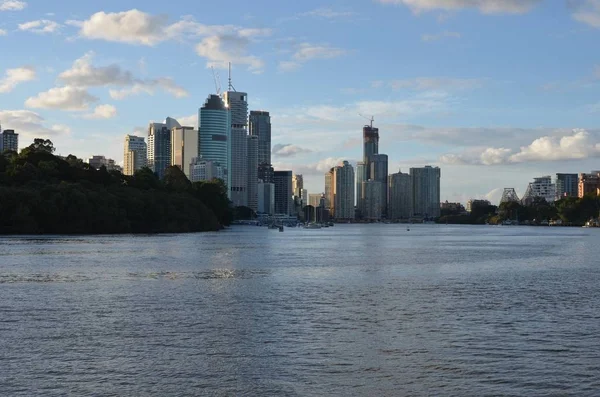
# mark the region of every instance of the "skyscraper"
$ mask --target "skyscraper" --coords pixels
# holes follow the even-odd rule
[[[364,207],[363,218],[370,220],[377,220],[381,219],[384,205],[383,198],[384,187],[381,182],[373,180],[369,180],[362,183],[362,195],[364,199]]]
[[[275,171],[274,174],[275,196],[275,214],[284,214],[288,215],[292,214],[293,209],[292,188],[292,171]]]
[[[171,165],[179,167],[185,174],[189,178],[191,178],[190,169],[190,165],[193,159],[198,157],[198,131],[191,127],[174,127],[171,131]]]
[[[248,152],[247,157],[248,161],[247,168],[247,193],[248,197],[247,199],[248,207],[257,212],[258,202],[258,194],[257,190],[258,178],[258,144],[259,140],[257,136],[253,136],[249,135],[247,138],[247,148]]]
[[[366,175],[370,177],[371,173],[370,166],[371,161],[371,157],[379,153],[379,129],[375,128],[372,125],[368,126],[363,126],[363,161],[366,167]]]
[[[325,206],[329,211],[332,216],[334,212],[334,180],[333,175],[334,177],[334,168],[331,168],[325,175],[325,192],[324,196],[325,200]]]
[[[229,120],[230,115],[222,99],[217,95],[210,95],[207,99],[203,107],[199,109],[199,147],[198,152],[203,160],[217,162],[223,169],[223,180],[229,185],[228,169],[229,159],[229,144],[228,146],[231,125]]]
[[[249,133],[254,136],[258,136],[258,164],[271,164],[271,121],[269,112],[263,111],[251,111],[249,118]]]
[[[556,173],[556,190],[557,200],[561,199],[565,197],[578,197],[578,181],[579,177],[578,174],[568,174]]]
[[[398,173],[389,175],[388,192],[388,219],[394,220],[403,219],[409,219],[412,215],[412,183],[410,174],[405,174],[400,171]]]
[[[356,205],[358,209],[361,216],[363,211],[362,189],[363,189],[362,185],[364,181],[368,180],[365,174],[365,170],[366,170],[364,162],[358,162],[356,169]]]
[[[261,163],[258,167],[258,179],[264,182],[265,183],[274,183],[274,169],[270,164],[266,163]]]
[[[147,159],[147,166],[157,175],[159,179],[163,178],[165,170],[171,165],[171,130],[168,129],[166,123],[150,123],[148,128]]]
[[[293,192],[293,196],[301,198],[302,196],[302,191],[304,188],[303,179],[303,175],[299,174],[294,174],[292,180]]]
[[[231,85],[228,91],[224,93],[223,98],[230,112],[230,153],[229,186],[230,198],[234,206],[247,206],[248,202],[247,183],[248,174],[247,169],[248,164],[247,153],[247,138],[248,110],[247,93],[234,91]]]
[[[381,215],[387,215],[388,181],[388,156],[385,154],[375,154],[370,156],[371,161],[370,166],[370,173],[369,178],[374,181],[381,183],[381,194],[382,196],[380,200],[381,204]]]
[[[16,134],[14,130],[9,129],[3,131],[0,135],[0,153],[8,151],[18,152],[18,140],[19,134]]]
[[[353,167],[349,163],[348,161],[344,161],[341,165],[334,168],[333,175],[334,217],[339,220],[351,220],[355,219],[355,209],[354,205],[355,201],[355,175]]]
[[[423,168],[411,168],[410,171],[413,194],[413,211],[415,216],[431,218],[440,216],[440,190],[441,170],[437,167],[427,166]]]
[[[275,215],[275,183],[264,183],[260,181],[257,186],[258,198],[257,203],[258,201],[257,212],[260,213],[264,213],[270,215]]]
[[[147,166],[147,146],[143,137],[141,137],[130,135],[125,136],[124,155],[124,168],[123,175],[134,175],[135,172]]]

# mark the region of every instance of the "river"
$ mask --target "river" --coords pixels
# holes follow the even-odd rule
[[[169,395],[262,396],[494,396],[591,396],[600,394],[600,230],[572,228],[486,227],[431,225],[414,225],[409,232],[403,225],[340,225],[322,230],[286,229],[285,233],[252,226],[241,226],[217,233],[143,236],[90,236],[6,237],[0,239],[0,394],[10,396],[165,396]]]

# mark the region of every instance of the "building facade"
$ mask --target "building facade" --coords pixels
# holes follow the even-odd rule
[[[193,158],[189,166],[189,178],[191,182],[208,181],[215,179],[219,179],[224,180],[225,176],[225,169],[220,163],[208,160],[203,159],[198,157],[198,158]]]
[[[579,174],[569,174],[557,173],[555,182],[556,186],[556,201],[566,197],[578,197],[578,190]]]
[[[581,198],[589,194],[596,195],[600,195],[600,171],[592,171],[590,174],[582,173],[579,175],[578,188],[578,197]]]
[[[383,185],[381,182],[373,180],[369,180],[362,183],[362,194],[364,202],[364,209],[362,215],[364,219],[373,221],[382,219],[384,203],[382,200],[384,190]]]
[[[324,197],[324,195],[322,194],[309,194],[308,202],[308,206],[309,205],[315,208],[319,207],[321,205],[321,201]]]
[[[229,122],[230,114],[222,99],[217,95],[210,95],[207,99],[203,107],[199,109],[199,144],[198,153],[202,160],[214,162],[219,164],[223,171],[222,180],[229,186],[228,173],[229,157],[230,120]]]
[[[413,194],[413,214],[418,217],[429,218],[440,217],[440,192],[441,170],[437,167],[426,166],[422,168],[411,168],[410,171]]]
[[[265,163],[261,163],[258,167],[258,178],[259,180],[264,182],[265,183],[274,183],[274,168],[270,165],[272,164]]]
[[[265,183],[260,180],[257,186],[257,213],[261,213],[271,215],[275,214],[275,183]]]
[[[199,135],[197,130],[191,127],[174,127],[171,131],[171,165],[179,167],[190,180],[191,178],[190,169],[190,165],[194,159],[198,157],[198,143]]]
[[[234,91],[231,90],[224,93],[223,98],[230,112],[230,153],[229,186],[230,198],[234,206],[248,206],[248,193],[247,189],[248,183],[248,151],[247,147],[248,141],[248,98],[247,93]]]
[[[132,135],[128,135],[125,137],[124,152],[124,165],[123,174],[131,176],[135,174],[135,172],[147,166],[147,146],[144,138]]]
[[[355,220],[355,177],[354,168],[350,165],[348,161],[344,161],[341,165],[334,168],[333,175],[333,195],[334,207],[333,215],[336,220]]]
[[[365,171],[366,170],[364,162],[358,162],[356,168],[355,175],[356,173],[356,205],[362,217],[362,212],[364,211],[363,204],[362,188],[363,182],[369,179],[366,178]]]
[[[275,196],[275,214],[284,214],[291,215],[293,212],[293,200],[292,177],[292,171],[275,171],[274,174]]]
[[[331,168],[325,175],[325,194],[324,192],[325,200],[325,206],[329,211],[332,216],[334,212],[334,168]]]
[[[466,211],[469,213],[473,212],[474,209],[481,208],[487,208],[492,205],[490,201],[488,200],[484,200],[472,199],[467,202],[467,204]]]
[[[371,173],[369,177],[370,180],[376,181],[381,183],[382,189],[381,194],[382,196],[380,200],[381,204],[381,215],[383,216],[387,215],[388,184],[388,156],[385,154],[375,154],[370,157],[371,161],[370,168]]]
[[[0,153],[8,151],[18,152],[19,142],[19,134],[15,133],[15,131],[11,129],[3,130],[0,136]]]
[[[258,193],[257,189],[258,179],[258,137],[249,135],[247,138],[247,151],[248,149],[247,158],[248,162],[246,170],[247,170],[247,196],[248,194],[247,203],[248,207],[256,212],[258,208]]]
[[[413,206],[412,202],[413,198],[412,185],[412,179],[410,175],[399,171],[398,173],[389,175],[388,182],[388,219],[395,220],[404,220],[412,218],[413,213]]]
[[[148,128],[147,149],[147,165],[161,180],[164,176],[165,171],[171,164],[171,130],[169,130],[166,123],[150,123]]]
[[[258,164],[271,164],[271,120],[269,112],[263,111],[251,111],[249,118],[249,134],[258,137]]]

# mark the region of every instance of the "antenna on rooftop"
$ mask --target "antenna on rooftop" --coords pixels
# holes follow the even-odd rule
[[[215,71],[214,67],[211,66],[212,71],[215,84],[216,92],[216,93],[219,97],[221,94],[221,85],[220,78],[218,72]]]
[[[231,91],[236,91],[232,84],[231,69],[231,62],[228,63],[229,69],[229,79],[228,90]]]
[[[370,127],[373,128],[374,118],[374,116],[368,117],[363,115],[359,113],[359,116],[364,118],[370,121]]]

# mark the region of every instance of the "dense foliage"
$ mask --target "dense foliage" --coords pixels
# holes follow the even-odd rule
[[[95,170],[81,160],[71,155],[65,158],[55,157],[52,141],[37,139],[32,145],[22,150],[20,154],[7,152],[0,156],[0,234],[94,234],[117,233],[160,233],[210,231],[218,230],[231,222],[231,211],[225,187],[221,181],[191,183],[178,167],[168,168],[162,181],[148,168],[140,170],[133,176],[125,176],[118,171]]]

